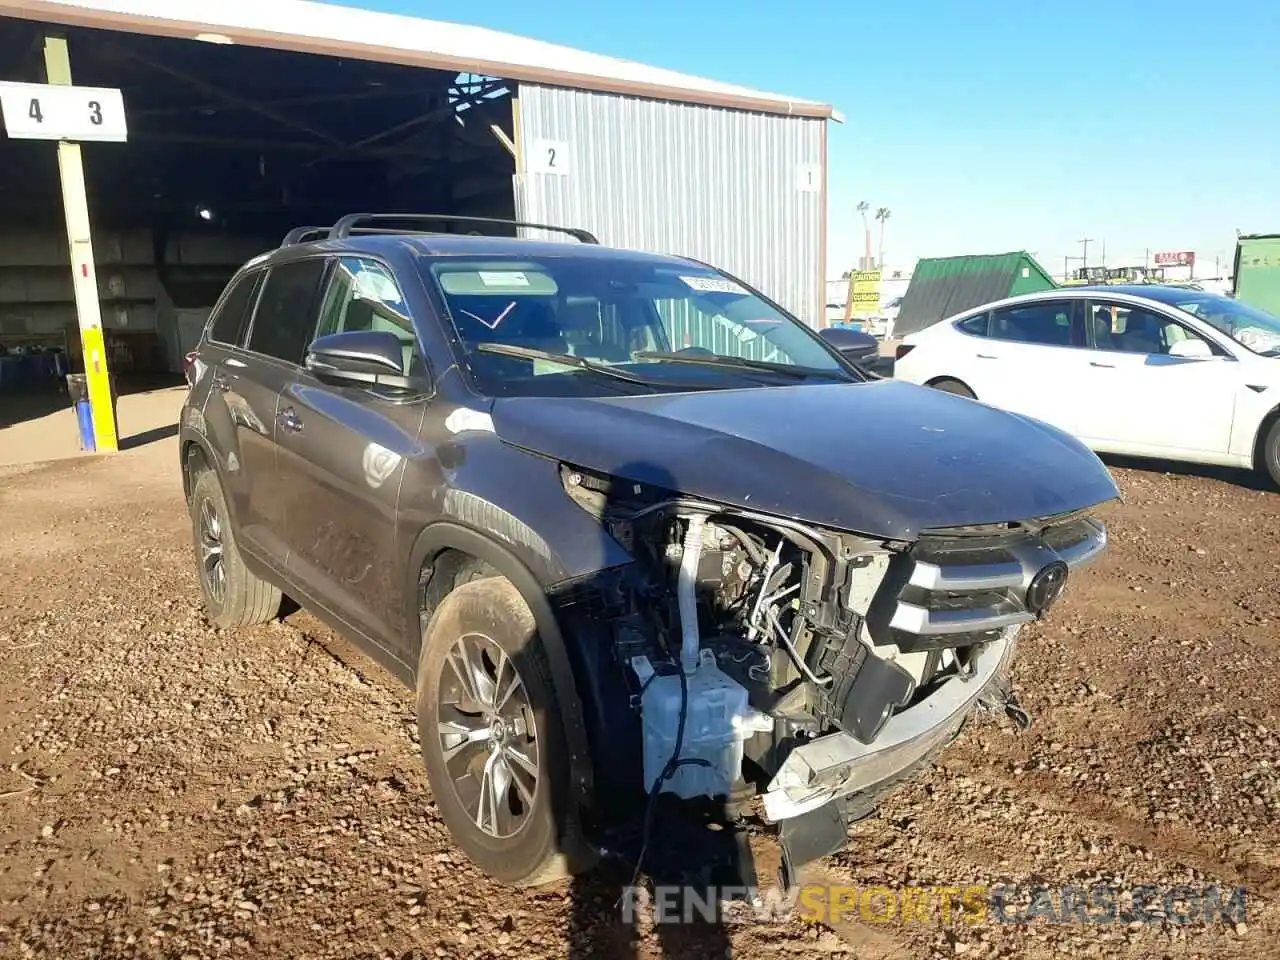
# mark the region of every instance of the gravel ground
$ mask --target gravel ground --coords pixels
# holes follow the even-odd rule
[[[411,696],[371,662],[303,612],[261,629],[220,633],[202,619],[171,439],[115,456],[0,470],[0,955],[19,957],[553,957],[1013,957],[1084,956],[1245,958],[1280,956],[1280,760],[1277,700],[1280,576],[1280,495],[1253,490],[1239,476],[1175,475],[1116,468],[1127,501],[1108,510],[1113,547],[1105,562],[1081,575],[1050,621],[1025,633],[1014,679],[1035,723],[1021,732],[987,717],[972,725],[932,773],[894,796],[878,815],[854,828],[850,849],[814,871],[831,883],[861,886],[1012,884],[1011,904],[1024,903],[1033,885],[1247,887],[1246,921],[1180,924],[1176,914],[1148,922],[972,922],[966,917],[875,924],[856,917],[734,925],[724,932],[682,930],[666,944],[651,926],[622,927],[604,878],[527,893],[489,883],[453,849],[433,805],[417,755]]]

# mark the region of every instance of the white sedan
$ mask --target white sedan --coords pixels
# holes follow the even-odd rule
[[[1280,486],[1280,318],[1228,297],[1187,288],[1142,285],[1062,288],[1009,298],[961,313],[905,337],[896,352],[894,378],[944,390],[1044,421],[1071,433],[1098,452],[1258,469]]]

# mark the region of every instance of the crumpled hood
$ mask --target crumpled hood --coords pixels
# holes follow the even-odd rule
[[[603,398],[504,398],[496,401],[491,412],[498,436],[506,442],[589,469],[679,491],[690,496],[825,526],[906,541],[928,528],[1031,519],[1086,508],[1120,496],[1102,461],[1078,440],[1043,423],[936,390],[889,379],[858,384],[811,385]]]

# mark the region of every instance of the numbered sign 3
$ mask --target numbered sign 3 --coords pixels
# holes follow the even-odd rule
[[[569,176],[572,172],[572,145],[568,142],[538,138],[533,140],[530,146],[531,151],[528,157],[528,166],[531,173]]]
[[[126,142],[127,127],[122,93],[119,89],[0,82],[0,109],[7,135],[13,139]]]

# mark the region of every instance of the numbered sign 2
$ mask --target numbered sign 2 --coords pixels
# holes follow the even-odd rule
[[[569,142],[537,138],[529,145],[528,166],[531,173],[568,176],[572,174],[572,146]]]
[[[126,142],[127,126],[122,94],[119,89],[0,82],[0,109],[7,134],[11,139]]]

